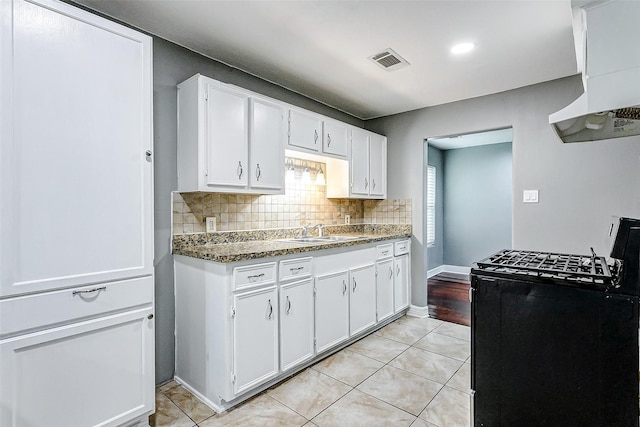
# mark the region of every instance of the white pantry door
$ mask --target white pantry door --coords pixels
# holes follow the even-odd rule
[[[0,297],[29,293],[152,274],[153,235],[152,196],[152,119],[151,38],[63,3],[46,0],[28,1],[0,1]]]

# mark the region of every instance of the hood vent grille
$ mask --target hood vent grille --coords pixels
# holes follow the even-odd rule
[[[403,58],[392,49],[388,48],[381,52],[371,56],[368,58],[377,64],[387,71],[391,71],[403,68],[409,65],[408,61]]]

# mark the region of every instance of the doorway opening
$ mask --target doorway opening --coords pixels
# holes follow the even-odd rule
[[[427,139],[427,158],[425,166],[427,181],[425,199],[425,230],[427,277],[427,300],[431,317],[463,324],[470,324],[470,306],[468,298],[469,282],[469,272],[472,264],[499,250],[511,248],[512,240],[512,127],[495,130]]]

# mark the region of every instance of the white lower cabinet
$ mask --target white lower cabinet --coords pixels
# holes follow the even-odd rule
[[[394,306],[394,296],[395,292],[394,287],[394,265],[393,258],[376,261],[376,299],[377,321],[381,321],[393,315],[395,311]]]
[[[148,307],[6,339],[0,341],[1,376],[0,391],[3,407],[0,425],[10,427],[36,426],[59,427],[116,426],[123,425],[149,412],[154,406],[154,394],[153,309]]]
[[[275,285],[264,288],[235,294],[233,298],[232,312],[233,344],[233,369],[232,380],[234,384],[234,394],[240,394],[273,377],[278,374],[278,306],[277,289]]]
[[[394,310],[396,313],[408,307],[409,306],[410,278],[410,262],[409,253],[394,257]]]
[[[358,334],[376,323],[376,302],[375,265],[372,263],[367,265],[350,270],[350,306],[349,315],[350,335]]]
[[[313,357],[314,353],[314,305],[313,282],[310,277],[300,281],[281,285],[280,290],[280,362],[281,370],[285,371]]]
[[[316,337],[316,351],[319,353],[345,340],[349,337],[349,274],[348,270],[345,270],[316,277],[315,281],[316,293],[315,309],[316,309],[315,323]]]

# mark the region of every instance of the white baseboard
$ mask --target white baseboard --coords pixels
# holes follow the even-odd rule
[[[457,273],[462,274],[469,274],[471,269],[472,268],[464,266],[446,265],[441,265],[427,272],[427,278],[429,278],[443,272]]]
[[[429,317],[428,308],[428,306],[423,306],[425,307],[411,305],[407,313],[408,316],[416,317],[421,318],[425,318]]]

